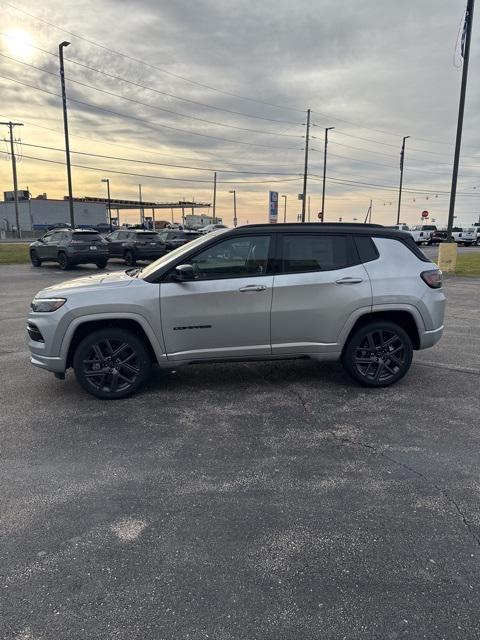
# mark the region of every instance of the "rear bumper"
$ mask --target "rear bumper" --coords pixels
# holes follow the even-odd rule
[[[100,261],[108,260],[109,256],[108,251],[100,251],[99,250],[86,252],[86,251],[71,253],[67,253],[69,261],[73,264],[90,263],[94,263]]]
[[[435,345],[441,338],[444,330],[444,326],[443,325],[436,329],[427,331],[423,331],[420,335],[420,349],[426,349],[431,347]]]

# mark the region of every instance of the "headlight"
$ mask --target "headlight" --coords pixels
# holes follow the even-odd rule
[[[51,312],[55,311],[65,304],[66,300],[65,298],[34,298],[31,304],[31,308],[33,312]]]

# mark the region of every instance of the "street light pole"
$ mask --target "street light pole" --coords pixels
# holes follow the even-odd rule
[[[236,190],[230,190],[229,193],[233,194],[233,205],[234,209],[233,224],[235,228],[237,225],[237,218],[236,199]]]
[[[215,170],[214,174],[213,189],[213,224],[216,224],[216,202],[217,182],[217,173]]]
[[[112,231],[112,224],[111,205],[110,186],[110,182],[108,178],[100,180],[102,183],[106,183],[107,185],[107,192],[108,204],[109,218],[110,234]]]
[[[18,194],[18,184],[17,175],[16,158],[14,145],[13,132],[13,127],[18,126],[23,126],[23,123],[10,122],[1,122],[0,125],[6,125],[9,129],[9,137],[11,153],[12,171],[13,175],[14,197],[15,216],[16,222],[16,233],[18,238],[21,238],[20,225],[19,215]]]
[[[336,127],[329,127],[325,129],[324,144],[324,156],[323,175],[322,198],[322,204],[321,208],[322,218],[322,222],[326,221],[325,220],[325,201],[326,179],[327,153],[328,139],[328,132]]]
[[[286,223],[287,209],[287,195],[283,195],[281,196],[284,200],[284,218],[283,222]]]
[[[398,200],[397,219],[396,224],[398,225],[400,224],[401,202],[402,193],[403,177],[404,164],[405,146],[406,139],[410,138],[410,136],[403,137],[401,150],[400,155],[400,178],[399,191]]]
[[[468,73],[471,37],[474,9],[475,0],[468,0],[465,17],[464,32],[463,67],[459,106],[453,169],[447,231],[447,242],[452,242],[452,232],[454,217],[456,194],[459,163],[462,136],[465,101]]]
[[[74,218],[73,195],[70,155],[69,134],[68,125],[67,106],[65,82],[64,65],[63,49],[71,44],[65,40],[59,46],[60,72],[63,110],[64,130],[67,173],[68,191],[70,222],[72,228],[75,228]]]

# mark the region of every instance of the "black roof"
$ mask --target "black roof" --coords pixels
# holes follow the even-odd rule
[[[310,232],[323,233],[343,233],[357,235],[366,235],[380,237],[411,238],[409,233],[395,229],[391,229],[378,224],[350,223],[291,223],[269,224],[254,224],[237,227],[228,231],[231,233],[238,233],[266,231],[276,233],[306,233]]]

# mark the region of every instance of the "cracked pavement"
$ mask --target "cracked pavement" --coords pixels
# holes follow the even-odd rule
[[[102,402],[84,394],[69,373],[65,383],[29,365],[24,330],[28,302],[38,289],[66,278],[53,266],[35,270],[22,266],[1,266],[0,354],[2,369],[0,431],[0,574],[0,637],[10,640],[90,639],[141,640],[213,639],[218,640],[459,639],[480,639],[479,561],[480,557],[479,430],[480,336],[477,329],[480,306],[480,279],[447,278],[447,329],[443,340],[434,349],[415,353],[412,370],[399,385],[379,391],[355,387],[337,363],[320,364],[304,360],[263,363],[203,365],[156,373],[142,394],[118,402]],[[71,274],[89,273],[84,266]]]

